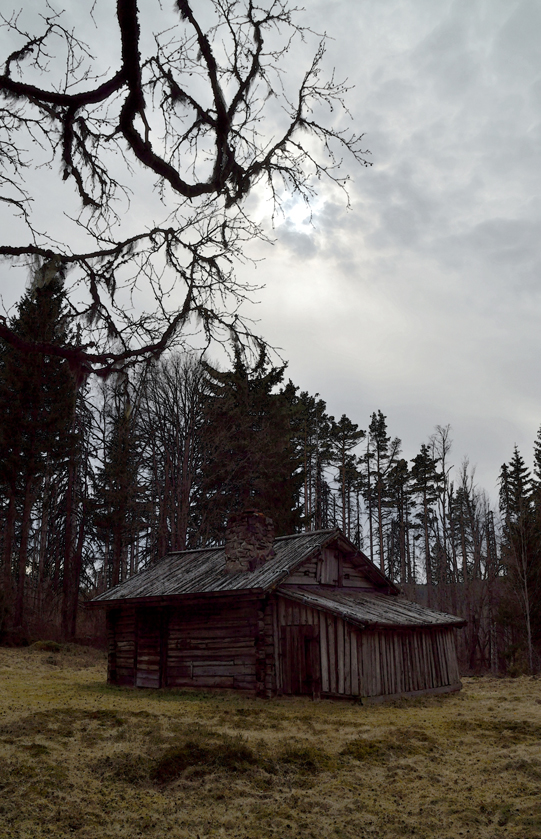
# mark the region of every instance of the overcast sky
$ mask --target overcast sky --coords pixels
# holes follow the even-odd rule
[[[258,330],[289,362],[289,375],[302,389],[320,394],[336,417],[344,413],[365,429],[377,408],[387,414],[390,434],[403,438],[405,456],[413,457],[437,425],[452,424],[453,459],[457,467],[465,455],[477,466],[477,480],[495,499],[498,470],[517,444],[528,461],[541,418],[538,366],[541,354],[540,221],[541,4],[535,0],[437,0],[309,0],[302,21],[329,36],[326,66],[355,85],[348,100],[355,130],[362,131],[374,165],[367,170],[351,166],[350,210],[338,193],[322,185],[310,222],[303,205],[291,202],[273,232],[274,245],[252,244],[249,255],[265,261],[240,270],[247,280],[265,284],[258,307],[246,307],[246,313],[259,319]],[[269,209],[256,195],[252,207],[262,222],[268,223]],[[305,50],[294,57],[303,69],[308,56]],[[102,38],[115,36],[112,18]],[[0,0],[1,7],[9,14],[14,3]],[[68,13],[75,19],[82,7],[74,5]]]
[[[283,350],[293,381],[311,392],[319,392],[335,415],[345,414],[366,429],[371,412],[380,409],[387,415],[390,432],[402,438],[406,456],[413,457],[436,425],[451,424],[456,466],[466,455],[477,468],[477,480],[496,500],[498,471],[517,443],[528,461],[541,418],[539,367],[541,355],[541,147],[541,49],[541,3],[506,0],[472,0],[453,2],[426,0],[377,0],[312,2],[308,4],[311,25],[330,34],[327,59],[356,86],[348,99],[356,129],[365,132],[366,147],[372,151],[373,168],[352,171],[351,210],[347,210],[339,196],[323,194],[310,223],[302,206],[292,206],[290,215],[275,229],[276,244],[256,251],[267,258],[254,275],[267,285],[255,310],[263,336]]]

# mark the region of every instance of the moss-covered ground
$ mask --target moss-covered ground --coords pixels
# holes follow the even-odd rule
[[[221,695],[156,692],[106,687],[104,655],[90,649],[42,644],[25,650],[0,649],[0,839],[34,839],[75,836],[96,839],[139,837],[182,839],[296,837],[349,839],[410,837],[492,839],[534,839],[541,836],[541,679],[465,679],[462,693],[375,706],[302,700],[268,701]]]

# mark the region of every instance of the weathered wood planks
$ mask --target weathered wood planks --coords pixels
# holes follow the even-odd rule
[[[459,620],[401,600],[366,558],[345,549],[340,537],[331,542],[326,535],[318,548],[314,536],[282,543],[278,540],[280,570],[257,569],[258,585],[273,578],[278,586],[268,589],[238,588],[234,594],[223,587],[235,584],[235,576],[221,574],[216,550],[201,552],[201,565],[216,575],[214,589],[197,591],[196,571],[183,559],[177,564],[166,562],[152,575],[141,578],[142,588],[134,588],[135,600],[112,601],[108,613],[109,680],[114,683],[143,687],[231,688],[268,696],[284,694],[345,698],[389,696],[439,690],[459,683],[453,627]],[[161,586],[174,578],[184,593],[176,598],[165,592],[159,601],[139,599],[147,585]],[[295,550],[314,544],[303,556],[302,562],[294,563]],[[184,590],[183,575],[193,582]]]
[[[299,645],[302,634],[294,631],[294,627],[311,626],[317,629],[321,686],[323,696],[392,696],[427,691],[457,684],[459,680],[452,629],[448,627],[389,630],[362,630],[337,616],[289,602],[286,598],[279,598],[276,612],[277,626],[274,630],[275,637],[279,629],[281,640],[280,665],[281,675],[280,692],[291,694],[308,692],[303,687],[306,664],[304,655]]]

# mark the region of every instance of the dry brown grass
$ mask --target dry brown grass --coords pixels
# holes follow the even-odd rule
[[[117,689],[105,686],[105,657],[91,648],[0,649],[0,839],[151,837],[178,839],[295,837],[352,839],[410,837],[492,839],[533,839],[541,836],[541,682],[536,679],[466,679],[462,693],[378,706],[298,700],[265,702],[234,697]]]

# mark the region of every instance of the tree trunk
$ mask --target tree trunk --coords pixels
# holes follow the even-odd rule
[[[70,637],[70,607],[72,596],[72,574],[73,552],[73,501],[75,474],[75,467],[74,458],[72,452],[70,459],[68,470],[68,480],[66,502],[65,536],[64,547],[63,580],[62,617],[62,636],[66,639]]]
[[[15,627],[22,628],[24,617],[24,598],[25,592],[26,572],[28,560],[28,544],[32,505],[33,501],[32,492],[32,487],[33,483],[32,478],[27,478],[25,488],[22,519],[21,524],[21,536],[19,554],[17,595],[15,603],[14,622]]]
[[[424,521],[425,561],[425,569],[427,585],[427,603],[428,607],[432,607],[433,601],[432,572],[431,562],[430,545],[428,523],[428,505],[426,493],[425,493],[423,501]]]
[[[15,493],[11,487],[9,491],[8,509],[7,511],[4,537],[3,566],[3,583],[4,593],[9,602],[11,600],[12,590],[12,559],[14,528],[16,512]]]

